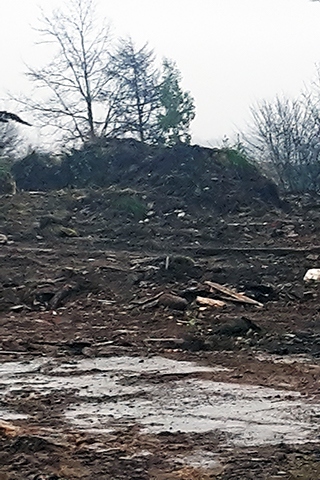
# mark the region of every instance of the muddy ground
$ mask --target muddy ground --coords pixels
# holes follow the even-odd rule
[[[304,283],[306,269],[320,267],[320,198],[286,198],[286,208],[271,206],[252,209],[248,206],[233,213],[195,210],[181,202],[110,188],[45,192],[23,192],[1,198],[0,215],[1,250],[0,301],[0,409],[2,418],[0,444],[0,480],[184,479],[299,479],[318,480],[320,476],[320,440],[319,436],[320,402],[320,338],[319,285]],[[208,299],[223,302],[218,305],[208,305]]]

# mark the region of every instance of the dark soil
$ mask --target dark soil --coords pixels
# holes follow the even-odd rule
[[[320,400],[320,339],[319,284],[305,284],[303,278],[307,269],[319,267],[320,198],[307,196],[280,200],[275,186],[256,174],[248,179],[243,172],[224,165],[216,151],[203,151],[193,146],[193,163],[201,155],[215,165],[215,176],[208,178],[204,166],[200,172],[180,170],[182,153],[163,158],[157,151],[148,164],[141,152],[135,158],[144,159],[142,169],[136,170],[132,167],[125,182],[118,171],[118,182],[109,179],[110,185],[45,191],[30,182],[35,191],[21,191],[13,196],[2,196],[0,208],[0,233],[6,236],[1,247],[0,294],[0,361],[4,362],[46,357],[60,360],[109,356],[151,356],[155,354],[179,360],[191,360],[203,365],[221,365],[231,370],[214,372],[215,381],[258,385],[296,391],[313,400]],[[65,398],[58,391],[44,400],[33,394],[2,399],[1,407],[13,407],[19,413],[32,412],[32,421],[12,420],[0,429],[0,480],[149,479],[165,480],[176,479],[295,479],[318,480],[320,476],[320,442],[301,445],[278,444],[260,447],[223,448],[218,433],[183,433],[151,435],[142,434],[138,425],[102,434],[83,433],[65,424],[61,418]],[[172,455],[191,452],[198,447],[217,454],[220,464],[217,470],[171,464]],[[237,302],[229,296],[210,289],[207,280],[240,291],[263,306]],[[197,296],[225,301],[225,307],[200,306]],[[151,171],[153,181],[148,186],[145,179]],[[297,357],[302,361],[274,361]]]

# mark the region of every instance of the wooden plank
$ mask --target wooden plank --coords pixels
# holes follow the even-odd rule
[[[231,298],[231,299],[242,303],[251,304],[259,307],[263,307],[263,304],[243,294],[241,294],[229,288],[214,282],[208,281],[203,282],[207,285],[212,289],[220,292],[226,295]]]
[[[223,307],[227,304],[223,301],[206,297],[197,296],[195,301],[201,305],[202,305],[214,307]]]

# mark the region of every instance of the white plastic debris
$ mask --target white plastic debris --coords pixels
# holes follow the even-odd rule
[[[181,211],[181,213],[180,211],[177,215],[178,218],[184,218],[186,216],[186,212]]]
[[[307,271],[303,278],[304,282],[320,282],[320,268],[314,268],[307,270]]]

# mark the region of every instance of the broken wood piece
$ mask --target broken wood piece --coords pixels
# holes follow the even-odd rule
[[[220,292],[226,295],[231,298],[231,300],[243,303],[254,305],[260,307],[260,308],[264,306],[263,304],[241,293],[239,293],[229,288],[214,282],[208,281],[203,282],[210,287],[212,289]]]
[[[206,297],[197,296],[195,301],[201,305],[204,305],[214,307],[223,307],[227,304],[223,301]]]
[[[16,436],[20,434],[21,432],[21,428],[10,423],[6,421],[2,420],[0,420],[0,432],[6,436]]]

